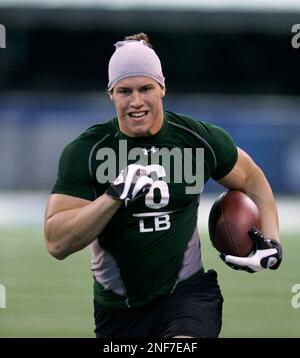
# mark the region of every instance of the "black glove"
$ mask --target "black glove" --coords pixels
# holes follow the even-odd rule
[[[124,201],[125,206],[139,197],[144,195],[148,193],[153,181],[148,175],[149,174],[146,167],[136,164],[131,164],[121,171],[119,175],[109,187],[106,191],[106,194],[115,199]]]
[[[273,270],[277,269],[280,265],[282,260],[282,248],[279,242],[275,240],[271,239],[265,239],[261,232],[255,228],[251,228],[248,233],[249,235],[255,242],[256,249],[253,254],[247,257],[240,257],[222,254],[220,256],[223,261],[229,266],[234,269],[239,270],[244,270],[248,272],[253,273],[265,269],[269,268]]]

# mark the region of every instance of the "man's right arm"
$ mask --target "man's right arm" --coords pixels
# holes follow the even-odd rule
[[[47,249],[51,255],[58,259],[63,259],[71,254],[84,248],[97,238],[122,204],[122,201],[113,199],[105,194],[101,196],[94,201],[85,200],[80,198],[62,194],[52,194],[49,198],[45,214],[45,237]]]

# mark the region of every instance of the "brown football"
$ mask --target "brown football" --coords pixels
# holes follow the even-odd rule
[[[248,230],[252,227],[260,228],[260,215],[259,210],[254,202],[243,192],[235,190],[228,190],[217,198],[210,211],[209,218],[209,233],[210,239],[213,245],[219,252],[231,255],[243,257],[248,256],[254,249],[254,245],[252,240],[248,235]]]

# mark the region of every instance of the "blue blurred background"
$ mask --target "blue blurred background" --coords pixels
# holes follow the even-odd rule
[[[59,155],[65,145],[87,127],[105,120],[114,115],[113,105],[105,93],[107,78],[107,63],[113,51],[113,44],[127,35],[142,31],[148,33],[154,47],[161,58],[168,91],[165,103],[165,109],[189,114],[197,118],[217,124],[228,130],[238,145],[248,151],[263,169],[276,193],[294,195],[300,193],[300,73],[299,69],[300,49],[292,48],[292,26],[299,21],[299,10],[293,1],[275,1],[249,2],[227,1],[228,6],[214,7],[207,1],[187,1],[184,6],[175,1],[160,2],[156,1],[142,5],[136,1],[117,1],[111,4],[107,1],[90,1],[83,3],[76,1],[10,1],[0,0],[0,23],[6,27],[6,48],[0,51],[0,190],[49,190],[55,180]],[[207,191],[216,191],[216,184],[210,183],[207,187]]]

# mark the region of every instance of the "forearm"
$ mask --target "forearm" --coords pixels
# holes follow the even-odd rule
[[[121,205],[121,201],[113,200],[105,194],[87,205],[80,208],[71,209],[60,211],[50,217],[46,220],[45,231],[46,241],[49,252],[58,259],[62,259],[71,254],[82,249],[91,243],[96,237],[100,235],[103,230]]]
[[[275,200],[272,191],[268,182],[260,168],[257,167],[253,173],[248,180],[248,184],[245,189],[246,193],[256,204],[259,209],[261,218],[261,231],[266,238],[269,238],[279,240],[279,222],[277,208]]]

